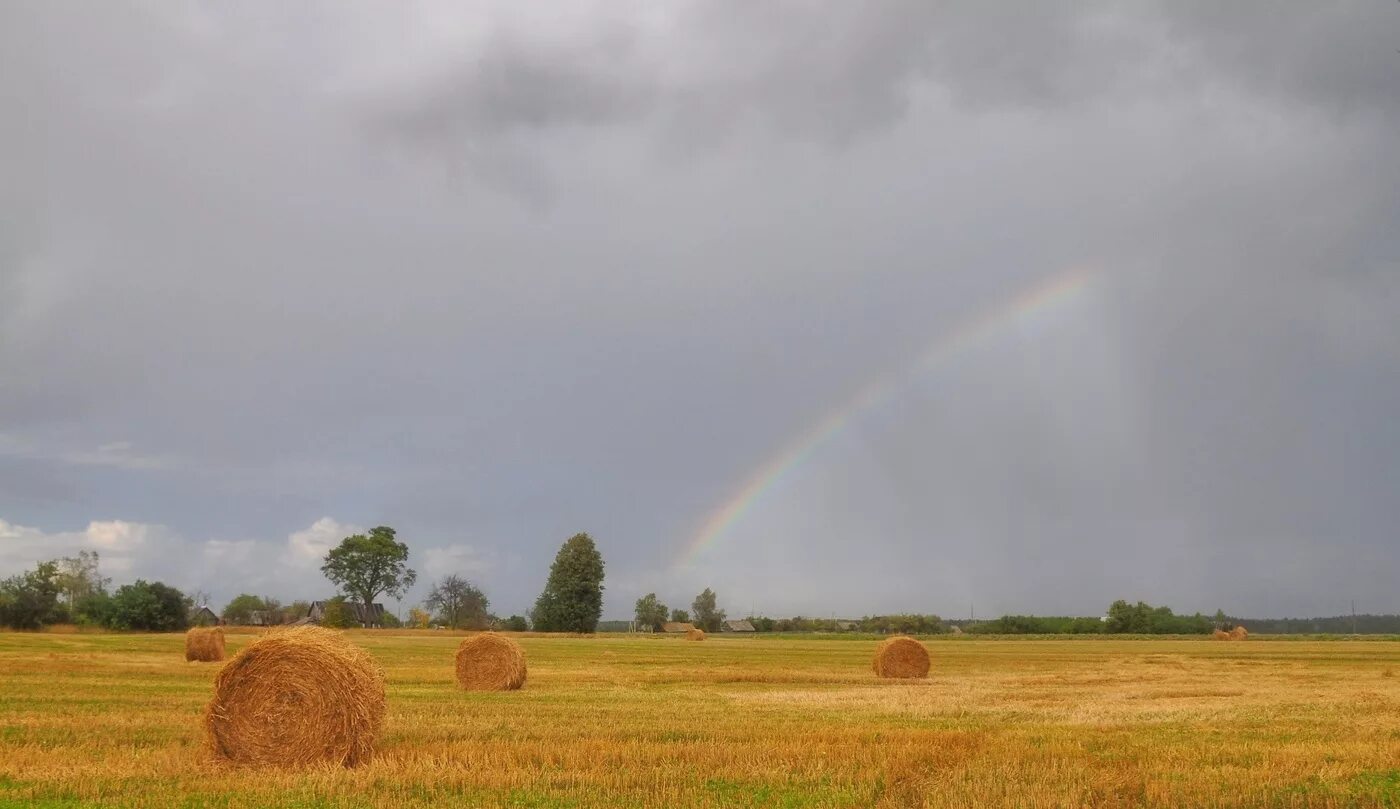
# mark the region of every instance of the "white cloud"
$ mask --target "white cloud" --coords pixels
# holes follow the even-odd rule
[[[87,545],[100,550],[116,552],[132,551],[147,544],[153,526],[119,520],[111,521],[92,521],[83,533]]]
[[[361,527],[349,524],[342,524],[329,517],[321,517],[308,528],[291,533],[288,538],[288,552],[287,556],[289,563],[302,566],[319,563],[330,549],[340,542],[344,537],[365,531]]]
[[[159,558],[161,549],[179,543],[179,539],[164,526],[123,520],[91,521],[84,530],[49,533],[36,528],[14,524],[0,518],[0,572],[13,573],[26,569],[40,561],[74,554],[81,550],[94,550],[101,554],[103,567],[111,572],[126,573],[138,567],[138,558],[144,556]]]

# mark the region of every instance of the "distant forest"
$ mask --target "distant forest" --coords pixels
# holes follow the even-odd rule
[[[1239,618],[1230,620],[1246,627],[1252,633],[1277,634],[1310,634],[1317,633],[1340,634],[1400,634],[1400,615],[1388,614],[1379,615],[1360,614],[1355,616],[1351,615],[1301,619],[1297,618],[1263,619]]]

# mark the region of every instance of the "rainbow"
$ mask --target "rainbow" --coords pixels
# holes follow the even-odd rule
[[[952,356],[969,349],[1010,325],[1075,297],[1092,279],[1094,272],[1083,268],[1073,268],[1053,275],[1019,294],[1009,301],[980,313],[929,344],[912,363],[896,373],[889,373],[875,379],[769,459],[749,478],[747,484],[706,519],[698,533],[685,545],[673,564],[675,569],[691,564],[704,549],[713,545],[752,508],[755,503],[795,469],[803,465],[822,446],[845,429],[861,414],[874,408],[907,386],[907,380],[916,379],[934,370]]]

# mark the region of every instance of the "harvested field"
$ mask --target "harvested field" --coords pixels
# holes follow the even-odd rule
[[[529,686],[516,692],[460,691],[452,662],[461,633],[349,631],[386,672],[388,713],[372,759],[358,767],[256,768],[221,765],[204,749],[201,716],[223,664],[185,664],[182,635],[0,634],[0,806],[440,807],[1004,807],[1382,807],[1400,802],[1400,641],[1283,640],[1253,634],[1248,643],[1183,640],[922,638],[937,662],[926,680],[883,681],[869,669],[878,639],[711,636],[702,644],[639,636],[560,637],[516,636],[530,661]],[[234,631],[226,636],[231,656],[258,636]]]

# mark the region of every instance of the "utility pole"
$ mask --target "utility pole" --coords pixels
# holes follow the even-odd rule
[[[1352,623],[1353,635],[1357,635],[1357,620],[1355,604],[1354,598],[1351,602],[1352,619]]]

